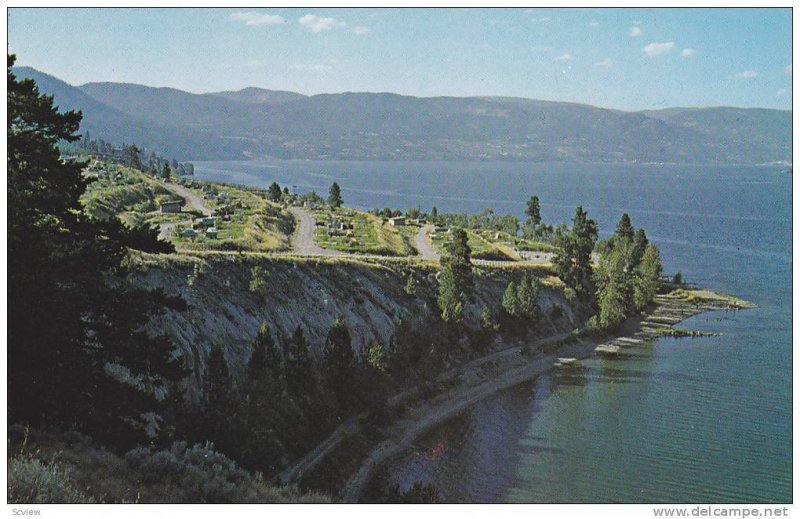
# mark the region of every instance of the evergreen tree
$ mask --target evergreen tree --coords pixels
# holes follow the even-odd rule
[[[464,296],[458,285],[457,278],[451,265],[446,265],[441,274],[439,282],[439,294],[437,302],[440,309],[443,321],[448,322],[458,322],[462,320],[464,307]]]
[[[280,419],[279,407],[280,397],[280,354],[271,335],[269,327],[266,323],[262,323],[253,346],[253,350],[246,369],[246,394],[244,399],[247,406],[246,427],[246,450],[242,458],[257,462],[254,466],[260,470],[275,471],[280,465],[280,458],[283,454],[283,449],[276,430]]]
[[[643,310],[654,298],[657,291],[662,270],[659,249],[653,244],[648,244],[645,249],[642,259],[636,270],[634,293],[634,303],[637,310]]]
[[[59,141],[76,142],[81,115],[75,112],[58,113],[50,96],[41,95],[33,80],[18,81],[11,69],[15,58],[8,56],[7,109],[8,297],[13,302],[8,309],[8,420],[38,425],[53,422],[77,427],[99,440],[125,446],[144,440],[143,415],[164,410],[154,393],[172,387],[185,373],[166,336],[149,337],[143,325],[167,307],[186,308],[183,301],[132,285],[126,278],[128,246],[154,252],[164,249],[164,244],[156,242],[148,232],[124,227],[118,220],[93,220],[83,212],[80,198],[88,185],[81,173],[84,163],[62,161],[56,145]]]
[[[644,229],[640,228],[637,232],[633,241],[632,262],[633,266],[638,266],[641,262],[648,244],[648,240],[645,233]]]
[[[312,386],[313,380],[312,363],[307,342],[300,326],[297,326],[285,349],[284,364],[284,374],[287,390],[294,396],[304,395]]]
[[[341,196],[341,190],[338,183],[334,182],[331,187],[329,191],[328,204],[333,208],[338,208],[343,204],[343,200]]]
[[[556,238],[556,244],[558,248],[553,261],[555,269],[561,279],[569,286],[581,292],[589,294],[593,292],[591,285],[592,278],[591,255],[597,239],[598,231],[596,223],[590,219],[582,207],[578,205],[573,221],[573,228],[567,233]]]
[[[539,310],[537,300],[539,292],[539,284],[538,280],[527,272],[523,276],[517,288],[517,299],[518,311],[520,315],[532,319],[537,317]]]
[[[171,181],[172,175],[172,169],[171,169],[169,164],[165,162],[162,172],[162,176],[167,182]]]
[[[282,197],[281,188],[277,182],[273,182],[268,189],[268,200],[275,202],[279,202]]]
[[[526,223],[530,228],[534,229],[539,226],[541,222],[540,205],[538,196],[533,195],[528,201],[525,213],[528,218]]]
[[[338,316],[327,335],[323,351],[324,363],[329,385],[342,408],[347,410],[352,400],[351,392],[352,386],[351,381],[354,376],[355,359],[352,347],[351,335],[343,318]]]
[[[141,161],[141,151],[136,145],[132,144],[124,147],[123,150],[123,164],[133,169],[142,170],[143,168]]]
[[[634,229],[631,222],[629,215],[626,213],[624,213],[621,218],[616,229],[615,234],[618,237],[627,239],[633,242],[634,238]]]
[[[474,288],[474,282],[472,277],[471,258],[471,249],[468,244],[468,237],[466,231],[460,228],[457,228],[452,231],[452,240],[445,245],[445,254],[441,256],[440,263],[445,269],[449,268],[454,277],[457,290],[461,293],[463,298],[471,299]]]
[[[519,316],[518,299],[516,284],[512,281],[510,281],[504,293],[502,301],[502,307],[508,315],[515,317]]]
[[[220,451],[233,455],[238,441],[235,424],[238,424],[239,418],[238,413],[239,399],[235,393],[234,383],[227,364],[221,345],[215,344],[210,351],[206,364],[206,374],[204,392],[204,418],[206,439],[213,441]]]

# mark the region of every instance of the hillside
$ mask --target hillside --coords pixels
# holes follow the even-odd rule
[[[250,88],[235,92],[194,94],[174,89],[115,83],[91,83],[76,87],[25,66],[14,69],[22,77],[32,77],[64,108],[79,108],[84,110],[84,128],[111,141],[136,142],[184,160],[226,160],[264,157],[357,160],[513,160],[524,161],[718,163],[758,164],[791,160],[791,112],[765,109],[713,108],[689,108],[639,112],[625,112],[572,103],[549,102],[517,98],[485,97],[460,98],[450,97],[421,98],[387,93],[348,93],[307,96],[293,93]]]

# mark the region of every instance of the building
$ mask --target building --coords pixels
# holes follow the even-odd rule
[[[216,239],[217,237],[218,232],[216,227],[210,227],[206,229],[206,235],[207,237],[212,239]]]
[[[403,217],[391,217],[393,218],[389,218],[389,224],[396,227],[399,226],[405,226],[405,218]]]
[[[170,201],[165,201],[161,203],[160,208],[161,213],[180,213],[184,202],[183,200],[168,200]]]
[[[195,230],[188,228],[187,229],[183,229],[180,233],[181,237],[193,239],[196,238],[197,234],[198,234]]]

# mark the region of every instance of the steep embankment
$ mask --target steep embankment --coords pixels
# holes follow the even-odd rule
[[[319,355],[329,328],[337,316],[343,316],[351,331],[354,348],[358,349],[375,341],[385,346],[389,344],[396,327],[401,320],[419,320],[421,325],[439,311],[436,305],[438,263],[403,260],[360,261],[347,258],[309,258],[230,253],[197,255],[140,255],[133,261],[137,267],[136,277],[145,285],[183,296],[189,308],[184,312],[171,311],[151,322],[151,330],[168,334],[188,357],[193,368],[195,388],[213,343],[223,344],[227,361],[234,370],[242,367],[249,357],[252,343],[261,324],[268,323],[275,337],[289,336],[297,326],[302,326],[314,354]],[[466,308],[467,322],[477,323],[484,307],[496,314],[508,282],[519,277],[522,269],[476,267],[474,271],[476,288],[475,301]],[[558,284],[546,278],[538,300],[545,313],[554,305],[561,307],[563,315],[555,325],[562,329],[570,329],[576,315]],[[405,289],[409,276],[415,279],[416,289],[413,295],[406,294]],[[545,267],[527,267],[545,278],[549,275]]]

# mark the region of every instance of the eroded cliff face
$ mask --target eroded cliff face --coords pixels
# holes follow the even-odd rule
[[[149,326],[152,332],[168,334],[185,354],[193,368],[195,386],[204,370],[205,359],[214,343],[223,344],[228,364],[237,371],[249,360],[252,344],[261,324],[266,322],[280,345],[280,336],[289,337],[298,325],[304,330],[313,354],[319,358],[329,328],[338,316],[343,316],[351,332],[354,349],[359,349],[375,341],[387,346],[400,319],[432,319],[439,311],[436,305],[438,283],[436,266],[397,261],[365,262],[336,258],[298,258],[227,254],[202,255],[143,255],[135,259],[137,281],[152,288],[162,288],[168,294],[180,294],[189,305],[186,311],[172,311],[153,319]],[[478,327],[482,308],[486,307],[496,315],[499,311],[503,293],[509,281],[521,277],[519,269],[501,268],[474,268],[475,302],[467,305],[465,323]],[[566,329],[574,324],[575,312],[567,301],[563,288],[547,281],[540,290],[539,303],[546,314],[555,305],[560,306],[564,316],[557,324]],[[413,277],[417,289],[412,296],[405,289],[409,277]]]

